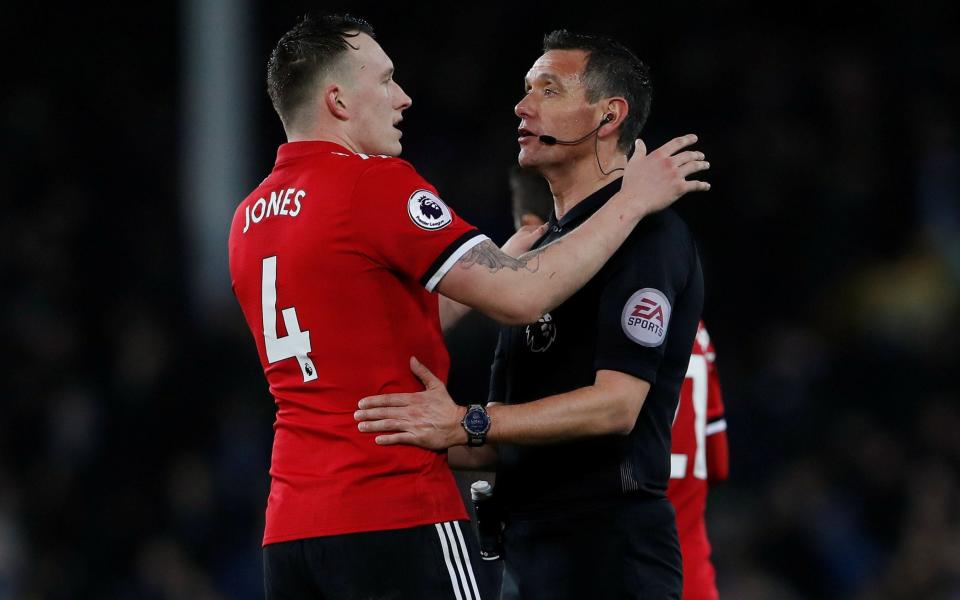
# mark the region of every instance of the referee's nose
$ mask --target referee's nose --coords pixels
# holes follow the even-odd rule
[[[530,98],[532,94],[528,94],[523,97],[515,106],[514,113],[519,117],[523,119],[531,117],[532,115],[530,104]]]

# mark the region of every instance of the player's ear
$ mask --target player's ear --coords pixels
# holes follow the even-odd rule
[[[327,110],[336,118],[340,120],[347,120],[349,116],[346,104],[346,99],[344,91],[339,85],[332,83],[326,86],[323,91],[323,99]]]

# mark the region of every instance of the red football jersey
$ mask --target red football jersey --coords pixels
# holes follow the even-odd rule
[[[282,144],[273,171],[237,208],[230,231],[229,256],[233,288],[254,338],[269,387],[277,405],[264,544],[344,533],[394,529],[468,518],[445,454],[409,446],[378,447],[372,434],[359,432],[353,415],[361,398],[374,394],[422,391],[422,384],[410,371],[409,358],[413,355],[445,381],[450,363],[441,333],[437,297],[430,292],[461,255],[487,238],[454,214],[408,162],[394,158],[356,154],[334,143],[314,141]]]
[[[711,547],[708,540],[704,517],[709,483],[725,479],[728,471],[724,410],[715,363],[715,353],[706,329],[701,321],[695,340],[686,376],[682,387],[672,431],[671,478],[668,488],[668,496],[675,509],[684,569],[684,600],[716,599],[718,595],[714,568],[710,560]]]

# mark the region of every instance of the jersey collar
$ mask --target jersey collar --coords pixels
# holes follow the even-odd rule
[[[571,208],[561,219],[557,220],[555,210],[551,214],[549,224],[551,231],[561,232],[579,224],[594,213],[614,195],[621,189],[622,177],[620,177],[601,188]]]
[[[324,153],[338,153],[353,156],[355,153],[341,145],[333,142],[316,140],[310,141],[304,141],[288,142],[279,146],[277,153],[276,165],[278,164],[299,158],[312,155]]]

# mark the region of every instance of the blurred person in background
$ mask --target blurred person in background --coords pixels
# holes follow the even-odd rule
[[[497,473],[496,497],[505,510],[503,598],[681,598],[681,557],[673,510],[665,495],[669,477],[670,429],[702,309],[703,283],[696,247],[688,229],[676,214],[666,209],[645,219],[624,245],[586,286],[561,305],[524,324],[502,327],[492,373],[487,437],[497,448],[451,449],[450,463],[471,468],[496,462]],[[632,146],[649,114],[651,87],[647,67],[627,48],[611,39],[559,30],[544,37],[544,53],[526,74],[526,95],[514,109],[519,118],[519,165],[536,171],[549,181],[555,208],[545,235],[533,245],[536,249],[571,235],[617,194]],[[395,433],[378,436],[378,442],[447,448],[460,426],[461,413],[441,381],[418,363],[413,368],[428,389],[415,394],[388,394],[362,400],[357,418],[371,421],[366,430]],[[690,174],[707,167],[700,152],[686,151]]]
[[[624,189],[562,244],[551,244],[515,258],[500,251],[489,239],[456,215],[409,163],[399,160],[402,114],[412,102],[393,78],[394,68],[366,21],[345,15],[308,16],[281,37],[268,62],[268,89],[289,141],[279,148],[273,171],[236,209],[228,243],[233,288],[255,341],[270,390],[278,405],[263,545],[265,590],[268,598],[397,596],[407,598],[480,597],[471,562],[476,544],[469,528],[460,525],[468,517],[443,452],[414,448],[383,448],[359,431],[352,417],[360,397],[418,389],[409,357],[418,356],[444,379],[450,362],[443,343],[437,292],[507,323],[526,323],[554,308],[594,275],[641,220],[687,192],[709,187],[684,177],[705,167],[700,153],[682,152],[696,137],[677,138],[649,155],[642,151],[627,165]],[[464,425],[441,446],[482,442],[483,432]],[[377,577],[370,577],[370,564],[377,565]]]
[[[726,480],[729,472],[729,458],[724,409],[713,344],[702,320],[698,327],[672,428],[671,451],[671,469],[667,495],[675,510],[683,564],[683,600],[716,600],[718,596],[715,569],[710,559],[711,547],[707,534],[705,518],[707,495],[709,486]]]
[[[538,227],[547,223],[553,210],[553,198],[546,180],[535,171],[528,170],[516,165],[510,169],[508,176],[511,193],[511,206],[515,229],[519,230],[524,227]]]

